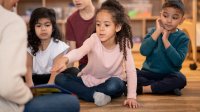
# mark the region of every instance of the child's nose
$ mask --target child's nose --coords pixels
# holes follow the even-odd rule
[[[104,26],[102,26],[101,25],[100,30],[104,30]]]
[[[41,27],[42,30],[45,30],[46,28],[43,24]]]
[[[172,18],[168,18],[167,21],[168,22],[172,23],[170,22],[172,22]]]

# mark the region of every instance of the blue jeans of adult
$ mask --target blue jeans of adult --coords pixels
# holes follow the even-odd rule
[[[35,97],[25,105],[25,109],[24,112],[79,112],[80,110],[80,106],[79,101],[76,96],[73,96],[68,94],[54,93],[56,94],[51,94],[39,96]]]
[[[137,79],[138,79],[137,83],[139,83],[136,85],[141,86],[146,86],[151,85],[152,93],[159,94],[163,94],[172,92],[175,89],[183,89],[186,85],[187,84],[186,77],[180,72],[164,74],[151,72],[143,69],[141,70],[137,70]]]
[[[113,98],[120,97],[123,93],[126,87],[124,81],[119,78],[115,77],[112,77],[107,80],[103,83],[93,87],[89,87],[85,86],[81,78],[82,77],[77,77],[77,75],[79,72],[79,70],[78,69],[73,67],[74,68],[70,68],[63,73],[60,74],[56,76],[55,83],[56,84],[70,91],[75,94],[81,99],[86,100],[84,101],[94,102],[93,96],[94,92],[100,92],[105,94],[111,96],[111,98]]]

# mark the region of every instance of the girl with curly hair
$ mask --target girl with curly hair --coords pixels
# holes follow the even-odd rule
[[[96,16],[96,33],[93,33],[83,44],[80,48],[71,51],[60,59],[56,61],[55,65],[52,69],[53,72],[61,72],[65,70],[68,63],[71,63],[80,59],[87,54],[88,58],[88,62],[85,68],[80,71],[73,69],[67,71],[69,72],[61,73],[56,76],[55,83],[60,86],[73,92],[80,98],[86,101],[93,102],[98,106],[102,106],[108,104],[112,98],[120,97],[126,89],[126,81],[127,83],[128,91],[127,98],[123,104],[131,108],[136,108],[140,105],[136,100],[136,92],[137,82],[136,71],[132,54],[131,49],[133,47],[131,27],[130,27],[127,15],[126,15],[123,7],[120,3],[115,0],[107,0],[102,4],[101,8],[97,11]]]
[[[25,77],[26,82],[29,87],[40,84],[49,83],[53,83],[56,75],[55,73],[51,73],[50,71],[54,63],[54,62],[58,57],[63,55],[63,53],[66,53],[69,47],[68,45],[61,41],[61,35],[57,26],[56,21],[56,15],[54,10],[42,7],[43,8],[38,8],[33,11],[29,22],[28,40],[27,67],[28,71]]]

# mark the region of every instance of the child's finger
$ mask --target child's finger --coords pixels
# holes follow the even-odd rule
[[[124,106],[127,105],[127,101],[125,99],[124,104]]]

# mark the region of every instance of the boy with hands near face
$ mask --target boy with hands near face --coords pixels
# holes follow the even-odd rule
[[[184,4],[180,1],[182,0],[166,0],[162,7],[161,14],[160,12],[160,16],[156,21],[156,28],[151,31],[151,32],[147,34],[141,46],[140,51],[142,55],[146,56],[146,59],[143,65],[142,69],[137,71],[138,83],[137,92],[138,94],[145,93],[162,94],[169,93],[173,93],[179,96],[181,95],[180,89],[184,88],[186,85],[186,79],[185,77],[180,71],[183,62],[186,56],[188,49],[189,38],[188,38],[186,34],[177,28],[179,24],[181,24],[184,20]]]

